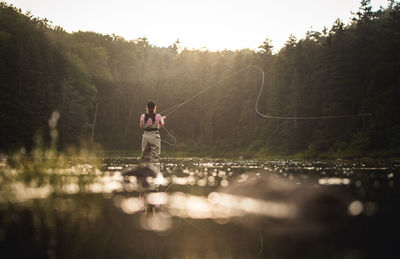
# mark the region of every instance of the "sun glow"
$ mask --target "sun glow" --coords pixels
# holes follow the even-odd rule
[[[88,0],[84,1],[76,0],[65,1],[59,0],[42,0],[38,1],[22,0],[8,0],[7,2],[25,10],[30,10],[33,15],[48,19],[70,32],[82,30],[102,33],[119,35],[128,40],[144,37],[148,38],[151,44],[162,47],[167,47],[180,38],[181,47],[200,49],[205,48],[210,50],[239,49],[257,49],[267,37],[271,39],[276,50],[281,49],[291,33],[298,38],[304,37],[305,33],[310,30],[321,31],[325,26],[329,28],[338,17],[347,24],[352,16],[350,11],[356,12],[360,4],[360,0],[315,1],[311,0],[296,1],[290,0],[281,1],[249,0],[225,0],[215,1],[211,0],[195,1],[174,0],[166,1],[159,0],[137,1],[115,0],[111,2],[107,0]],[[372,0],[374,10],[387,5],[387,0]]]

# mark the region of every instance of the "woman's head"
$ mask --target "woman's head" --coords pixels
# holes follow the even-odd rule
[[[154,102],[152,101],[148,101],[150,102],[147,102],[146,108],[147,112],[152,113],[156,111],[156,106]]]

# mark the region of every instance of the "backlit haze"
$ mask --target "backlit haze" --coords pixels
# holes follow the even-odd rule
[[[54,24],[62,27],[69,32],[80,31],[92,31],[104,34],[115,34],[123,37],[128,40],[146,37],[152,45],[163,47],[170,45],[179,38],[182,47],[193,49],[206,48],[210,50],[237,49],[257,49],[267,37],[271,39],[276,51],[282,47],[291,33],[299,39],[304,37],[305,33],[310,30],[321,31],[325,26],[329,29],[338,17],[347,25],[352,17],[351,11],[357,12],[360,5],[360,0],[263,0],[204,0],[200,1],[180,0],[109,0],[8,0],[7,2],[25,11],[31,11],[33,15],[51,20]],[[387,0],[372,0],[372,5],[374,10],[387,6]]]

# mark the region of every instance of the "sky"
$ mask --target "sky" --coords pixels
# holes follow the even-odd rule
[[[304,37],[306,32],[310,30],[321,31],[325,26],[329,29],[338,17],[347,25],[352,17],[351,11],[357,12],[361,0],[195,0],[70,0],[4,0],[25,11],[31,11],[34,16],[51,20],[54,25],[60,26],[69,32],[80,31],[92,31],[104,34],[115,34],[123,37],[128,40],[146,37],[152,45],[163,47],[169,46],[179,38],[182,48],[195,49],[207,48],[212,51],[227,49],[233,50],[246,48],[251,49],[257,49],[263,42],[267,38],[271,39],[275,51],[279,51],[291,34],[300,39]],[[387,6],[387,0],[371,0],[373,10]]]

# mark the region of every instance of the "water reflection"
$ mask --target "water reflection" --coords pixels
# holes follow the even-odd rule
[[[225,257],[247,257],[258,253],[260,241],[274,244],[270,252],[278,258],[293,258],[293,254],[279,256],[285,249],[279,245],[281,237],[289,237],[306,247],[318,240],[325,251],[335,251],[341,258],[350,252],[344,249],[339,241],[331,242],[326,240],[346,239],[346,232],[350,237],[363,236],[363,225],[366,221],[374,228],[370,231],[379,233],[379,224],[392,224],[398,212],[396,203],[399,199],[399,165],[395,163],[352,161],[280,161],[181,159],[166,159],[151,169],[155,174],[144,178],[137,174],[125,174],[130,170],[140,169],[138,158],[123,158],[119,159],[106,159],[103,169],[84,163],[68,167],[46,169],[34,176],[0,163],[0,241],[8,242],[11,248],[18,247],[14,235],[21,239],[27,228],[33,230],[24,242],[34,248],[28,251],[39,251],[37,244],[43,242],[44,251],[60,251],[73,257],[66,249],[68,242],[60,233],[76,233],[79,240],[100,235],[105,244],[115,239],[120,240],[121,251],[126,249],[139,257],[142,248],[149,257],[159,257],[160,248],[155,248],[147,242],[164,241],[166,257],[190,257],[203,251],[196,244],[207,244],[214,251],[210,258]],[[383,241],[363,239],[365,243],[354,243],[355,250],[365,258],[372,241],[383,245]],[[315,251],[305,258],[320,258],[323,253]],[[94,247],[88,248],[84,255],[97,254]],[[180,240],[181,245],[177,246],[172,240]],[[261,240],[258,233],[263,233]],[[118,237],[112,235],[114,230]]]
[[[190,195],[181,192],[169,193],[159,192],[161,193],[150,193],[145,196],[145,203],[157,206],[161,205],[165,207],[170,215],[184,218],[205,219],[216,219],[238,217],[248,214],[254,214],[277,218],[293,218],[296,214],[296,207],[292,204],[288,204],[277,202],[260,200],[239,196],[216,192],[212,192],[206,197]],[[144,206],[142,202],[139,198],[121,198],[121,196],[116,196],[116,200],[115,204],[122,209],[125,213],[132,214],[144,210]]]
[[[232,181],[239,183],[246,183],[250,172],[255,172],[258,177],[271,173],[276,176],[282,177],[297,184],[301,184],[306,181],[310,183],[315,182],[321,185],[349,185],[353,187],[367,189],[371,186],[377,188],[382,185],[393,187],[398,184],[398,178],[392,168],[398,168],[397,164],[390,166],[368,166],[363,162],[351,162],[323,161],[314,162],[294,161],[269,161],[262,163],[252,160],[248,161],[242,160],[238,161],[220,160],[204,162],[191,159],[183,159],[175,162],[168,160],[152,168],[156,174],[145,179],[146,183],[167,188],[179,186],[186,186],[209,187],[203,196],[204,200],[214,187],[228,187]],[[50,170],[27,182],[16,169],[7,168],[4,164],[0,181],[2,185],[1,199],[14,203],[26,201],[30,199],[46,199],[53,193],[72,195],[79,193],[103,193],[126,192],[140,192],[141,184],[137,176],[123,174],[130,168],[138,167],[138,160],[130,163],[120,164],[118,160],[114,160],[109,167],[106,162],[105,170],[102,171],[88,164],[82,164],[56,170]],[[371,174],[365,175],[364,171],[371,170]]]
[[[324,185],[346,185],[350,184],[350,179],[348,178],[343,178],[333,177],[329,178],[323,177],[325,178],[320,178],[318,181],[319,184]]]

